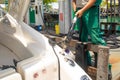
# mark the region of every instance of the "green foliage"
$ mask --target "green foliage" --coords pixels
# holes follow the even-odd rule
[[[102,7],[106,7],[107,5],[107,1],[105,0],[103,0],[100,6]]]
[[[102,0],[102,2],[100,6],[103,7],[107,7],[107,5],[109,9],[110,7],[110,3],[113,7],[114,5],[114,0],[112,3],[108,0],[108,3],[107,0]],[[120,3],[116,1],[115,6],[116,4],[116,6]]]
[[[46,4],[53,2],[57,2],[57,0],[43,0],[43,3]]]

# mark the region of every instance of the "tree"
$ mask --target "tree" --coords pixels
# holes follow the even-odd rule
[[[53,2],[57,2],[57,0],[43,0],[43,3],[46,4]]]

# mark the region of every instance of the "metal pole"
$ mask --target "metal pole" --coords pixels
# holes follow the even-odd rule
[[[64,33],[65,28],[64,30],[65,25],[63,24],[65,24],[64,19],[64,13],[65,15],[64,9],[64,5],[65,7],[64,2],[66,1],[62,0],[57,1],[59,2],[59,23],[60,29],[60,33]]]
[[[114,21],[115,23],[116,11],[116,1],[114,0]]]
[[[65,0],[65,9],[64,7],[65,11],[65,34],[67,34],[69,30],[69,28],[71,25],[71,16],[72,18],[71,13],[71,1],[69,0]]]
[[[72,18],[71,13],[71,0],[60,0],[58,1],[59,3],[59,19],[60,33],[63,34],[67,34],[69,30],[69,28],[71,24],[71,16]]]
[[[118,0],[118,13],[120,17],[120,0]]]
[[[107,8],[106,12],[107,18],[107,23],[108,21],[108,15],[109,17],[108,12],[108,0],[106,0],[107,4]]]
[[[112,22],[112,11],[113,13],[112,8],[112,0],[110,0],[110,11],[111,9],[110,14],[110,22]]]

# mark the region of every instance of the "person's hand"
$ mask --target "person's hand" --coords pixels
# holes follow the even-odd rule
[[[83,13],[82,9],[81,9],[77,11],[75,15],[78,17],[80,17],[84,14]]]

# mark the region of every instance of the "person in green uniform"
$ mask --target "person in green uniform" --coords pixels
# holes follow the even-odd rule
[[[73,8],[74,11],[76,16],[81,19],[81,22],[78,23],[82,23],[81,24],[79,28],[78,27],[80,35],[79,38],[79,40],[83,42],[88,42],[88,35],[90,36],[91,40],[92,43],[95,44],[100,44],[106,46],[106,42],[104,41],[100,35],[100,29],[99,14],[99,6],[101,2],[101,0],[72,0],[72,4]],[[88,61],[87,59],[88,62],[88,65],[91,65],[91,58],[89,52],[87,51],[88,59],[87,57]]]
[[[94,44],[96,44],[106,46],[106,43],[102,38],[100,34],[100,27],[99,12],[99,6],[101,2],[101,0],[72,0],[73,9],[75,13],[79,19],[78,18],[79,24],[77,21],[77,25],[76,29],[78,29],[80,34],[79,33],[80,37],[79,35],[79,40],[83,42],[88,42],[88,36],[89,34],[91,38],[91,42]],[[91,57],[89,51],[85,52],[87,53],[87,59],[88,65],[91,65]],[[109,71],[111,71],[112,64],[111,66],[110,62],[108,65]],[[108,75],[111,76],[111,73]],[[95,67],[97,65],[96,63]]]

